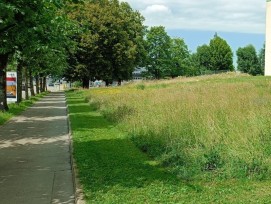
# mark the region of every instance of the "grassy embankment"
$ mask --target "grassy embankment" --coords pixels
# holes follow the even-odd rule
[[[271,135],[270,131],[271,109],[271,78],[228,75],[204,77],[134,84],[118,88],[103,88],[87,91],[71,92],[67,93],[75,150],[74,155],[78,165],[80,176],[88,202],[103,203],[266,203],[270,202],[270,173]]]
[[[37,101],[45,95],[48,93],[43,93],[32,97],[31,96],[29,100],[23,100],[20,104],[14,103],[7,105],[9,106],[9,110],[5,112],[1,112],[0,110],[0,125],[4,124],[7,121],[11,118],[16,115],[18,115],[23,111],[30,106],[36,101]]]

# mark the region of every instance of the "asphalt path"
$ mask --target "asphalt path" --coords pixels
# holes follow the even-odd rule
[[[71,161],[69,130],[67,118],[67,114],[65,96],[63,92],[51,93],[39,101],[34,105],[25,111],[19,116],[14,118],[0,127],[0,204],[74,204],[74,188],[72,176]]]

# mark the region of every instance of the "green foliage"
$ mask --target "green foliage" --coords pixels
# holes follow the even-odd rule
[[[193,75],[191,70],[190,63],[190,54],[188,48],[183,39],[179,38],[170,38],[165,30],[165,28],[161,26],[156,27],[151,27],[148,31],[146,37],[146,45],[147,55],[146,66],[148,70],[148,75],[156,79],[169,77],[186,76]]]
[[[195,64],[199,66],[199,69],[203,71],[207,70],[211,70],[211,51],[209,46],[207,45],[202,45],[197,48],[197,52],[195,58],[194,57],[195,63]]]
[[[234,70],[233,63],[233,54],[231,49],[227,42],[216,34],[212,40],[211,38],[209,45],[203,45],[198,47],[197,50],[195,61],[194,63],[200,67],[198,68],[202,71],[210,70],[214,71],[223,70],[233,71]]]
[[[159,79],[163,77],[169,72],[170,68],[170,52],[169,50],[171,46],[171,39],[166,32],[164,27],[160,26],[156,27],[151,27],[147,33],[146,37],[147,63],[147,67],[148,71],[154,78]]]
[[[54,40],[54,42],[62,39],[63,33],[66,33],[67,30],[60,27],[56,27],[56,23],[59,26],[64,24],[63,18],[57,13],[59,8],[64,3],[61,1],[51,1],[49,2],[44,0],[31,2],[29,1],[16,0],[14,1],[5,1],[0,4],[1,15],[0,32],[1,45],[0,49],[0,53],[4,54],[9,52],[13,52],[18,49],[24,48],[25,50],[39,47],[41,49],[46,48],[47,44],[40,45],[36,45],[31,42],[49,41]],[[50,33],[47,31],[50,30]],[[57,33],[55,32],[57,29]]]
[[[1,15],[0,20],[0,68],[3,76],[6,69],[7,59],[15,56],[17,64],[19,68],[18,70],[27,67],[28,71],[31,70],[31,74],[42,77],[50,75],[61,75],[64,68],[68,64],[66,63],[67,55],[67,49],[72,50],[73,48],[73,44],[70,38],[71,33],[73,33],[73,24],[66,18],[66,14],[63,11],[68,1],[56,0],[25,1],[21,0],[7,1],[5,0],[0,2],[0,11]],[[0,104],[5,104],[6,99],[4,91],[5,78],[0,81]],[[23,82],[19,81],[17,82],[20,84]],[[20,71],[17,72],[21,76]]]
[[[233,53],[230,47],[226,41],[217,35],[215,35],[213,39],[211,39],[209,46],[210,46],[211,62],[211,70],[225,70],[232,71],[234,70],[233,63]]]
[[[170,62],[171,66],[167,74],[167,75],[172,77],[183,76],[189,76],[190,74],[190,66],[189,62],[190,58],[190,54],[188,48],[183,39],[179,38],[175,38],[171,39],[171,45],[169,50],[170,54]]]
[[[75,88],[79,88],[82,87],[82,82],[80,81],[75,81],[73,84],[73,85]]]
[[[205,70],[205,68],[201,67],[199,62],[197,53],[194,53],[190,54],[188,61],[188,67],[186,71],[185,72],[185,76],[197,76],[202,74],[202,70],[206,71]]]
[[[263,73],[262,67],[260,67],[260,66],[256,50],[254,46],[252,45],[248,45],[243,48],[239,48],[236,53],[238,58],[237,61],[238,65],[237,69],[243,72],[246,73],[253,75],[262,75]]]
[[[88,78],[94,79],[101,78],[106,81],[130,79],[134,67],[140,63],[144,50],[143,39],[145,28],[143,25],[143,18],[139,12],[132,10],[128,3],[120,3],[116,0],[107,0],[103,1],[95,1],[89,2],[85,1],[84,5],[75,5],[73,11],[69,14],[71,19],[75,19],[82,28],[82,31],[77,38],[79,45],[78,51],[73,57],[74,68],[86,68],[82,73]],[[82,78],[79,74],[77,78]]]

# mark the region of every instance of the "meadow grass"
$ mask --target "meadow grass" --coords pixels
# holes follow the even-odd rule
[[[106,94],[112,97],[122,93],[122,88],[112,88],[87,91],[72,91],[66,93],[71,124],[74,153],[73,155],[78,168],[80,181],[83,187],[87,203],[101,203],[105,204],[122,203],[207,203],[270,203],[271,182],[267,179],[263,181],[243,179],[211,180],[194,179],[192,180],[184,179],[170,172],[168,168],[160,165],[158,160],[149,156],[136,147],[127,135],[129,131],[118,124],[125,122],[124,121],[128,116],[119,114],[118,117],[118,122],[112,121],[111,114],[108,120],[97,108],[102,108],[103,105],[91,98],[91,104],[86,98],[90,92],[96,92],[95,95]],[[130,94],[138,91],[132,84],[132,88],[125,87],[125,90]],[[135,114],[138,112],[132,111],[128,108],[121,108],[121,110],[130,114]],[[124,97],[123,100],[130,99]]]
[[[2,125],[14,116],[18,115],[23,111],[30,106],[36,101],[40,99],[42,97],[47,94],[47,92],[45,93],[39,94],[35,96],[29,98],[31,99],[27,100],[24,100],[20,103],[19,104],[15,103],[12,103],[8,105],[9,109],[8,111],[2,112],[0,110],[0,125]]]
[[[144,152],[157,160],[160,164],[168,167],[181,178],[190,179],[203,176],[225,178],[242,178],[263,179],[270,177],[271,131],[271,78],[261,77],[252,77],[245,75],[223,74],[220,75],[149,82],[134,84],[123,87],[94,89],[86,93],[86,97],[93,106],[102,113],[105,118],[113,122]]]

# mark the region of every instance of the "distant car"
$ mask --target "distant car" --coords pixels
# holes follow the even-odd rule
[[[55,85],[53,83],[49,83],[48,86],[52,86],[51,87]]]

